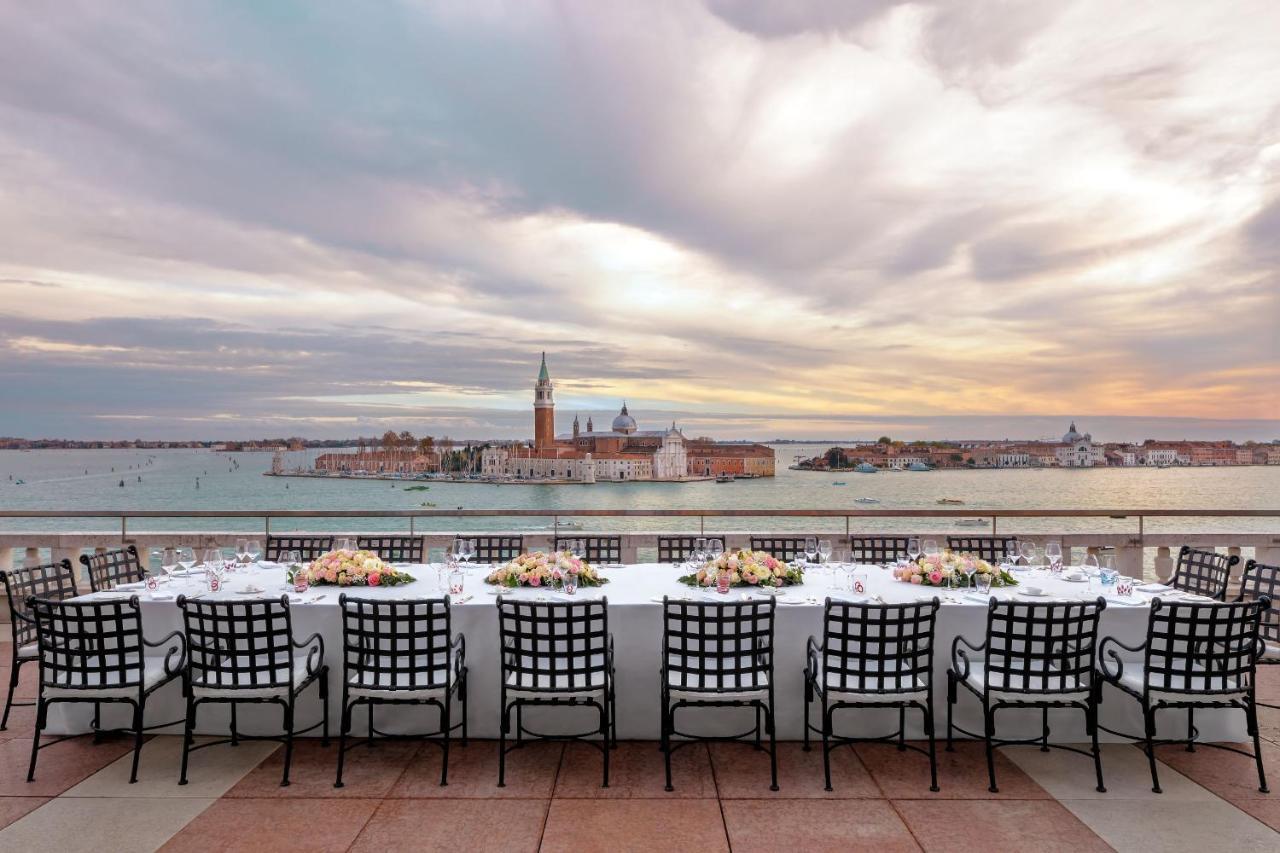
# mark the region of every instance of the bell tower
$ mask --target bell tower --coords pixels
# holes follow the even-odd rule
[[[543,352],[540,370],[535,388],[534,411],[534,446],[538,449],[551,447],[554,443],[554,408],[553,387],[546,364],[545,352]]]

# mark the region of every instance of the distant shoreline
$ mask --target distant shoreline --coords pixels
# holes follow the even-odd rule
[[[409,477],[392,474],[342,474],[307,471],[295,471],[277,472],[265,471],[263,476],[331,480],[336,481],[369,480],[399,482],[413,485],[448,484],[512,486],[540,486],[545,485],[562,486],[589,486],[599,484],[657,483],[668,484],[679,484],[714,481],[714,476],[688,477],[676,480],[638,479],[619,480],[605,479],[587,482],[576,480],[555,479],[513,480],[437,477],[427,478]],[[771,478],[742,476],[734,479],[748,480],[767,479]]]

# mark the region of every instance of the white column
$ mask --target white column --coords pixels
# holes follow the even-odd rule
[[[1233,585],[1238,585],[1244,568],[1244,560],[1241,554],[1241,548],[1238,546],[1231,546],[1227,548],[1228,555],[1241,558],[1237,564],[1232,567],[1229,584]]]
[[[1144,550],[1141,545],[1123,545],[1116,548],[1116,565],[1122,575],[1138,578],[1143,577],[1143,556]]]
[[[1158,546],[1157,553],[1154,564],[1155,572],[1158,580],[1163,583],[1167,583],[1172,577],[1174,569],[1174,562],[1170,554],[1170,548],[1167,546]]]

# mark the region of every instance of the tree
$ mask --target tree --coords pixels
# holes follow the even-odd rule
[[[849,467],[849,461],[844,449],[837,447],[832,447],[826,452],[825,457],[828,467],[833,469]]]
[[[397,445],[399,440],[397,434],[391,430],[387,430],[384,434],[381,440],[382,447],[387,450],[394,449]]]
[[[434,447],[434,439],[430,436],[426,436],[418,441],[418,449],[423,454],[432,454]]]
[[[889,436],[881,436],[877,441],[878,444],[888,445],[892,443],[892,441]]]
[[[411,448],[418,442],[411,432],[406,430],[401,432],[398,437],[399,446],[406,448]]]

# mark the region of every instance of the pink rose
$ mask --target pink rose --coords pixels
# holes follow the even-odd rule
[[[378,586],[381,581],[380,573],[374,572],[368,575],[367,582],[369,586]]]
[[[912,575],[911,580],[911,584],[922,584],[922,576],[918,575]]]
[[[537,575],[530,575],[528,581],[529,585],[535,587],[539,587],[541,584],[541,578]]]
[[[929,575],[930,582],[936,585],[941,583],[943,576],[941,572],[937,570],[933,570]]]

